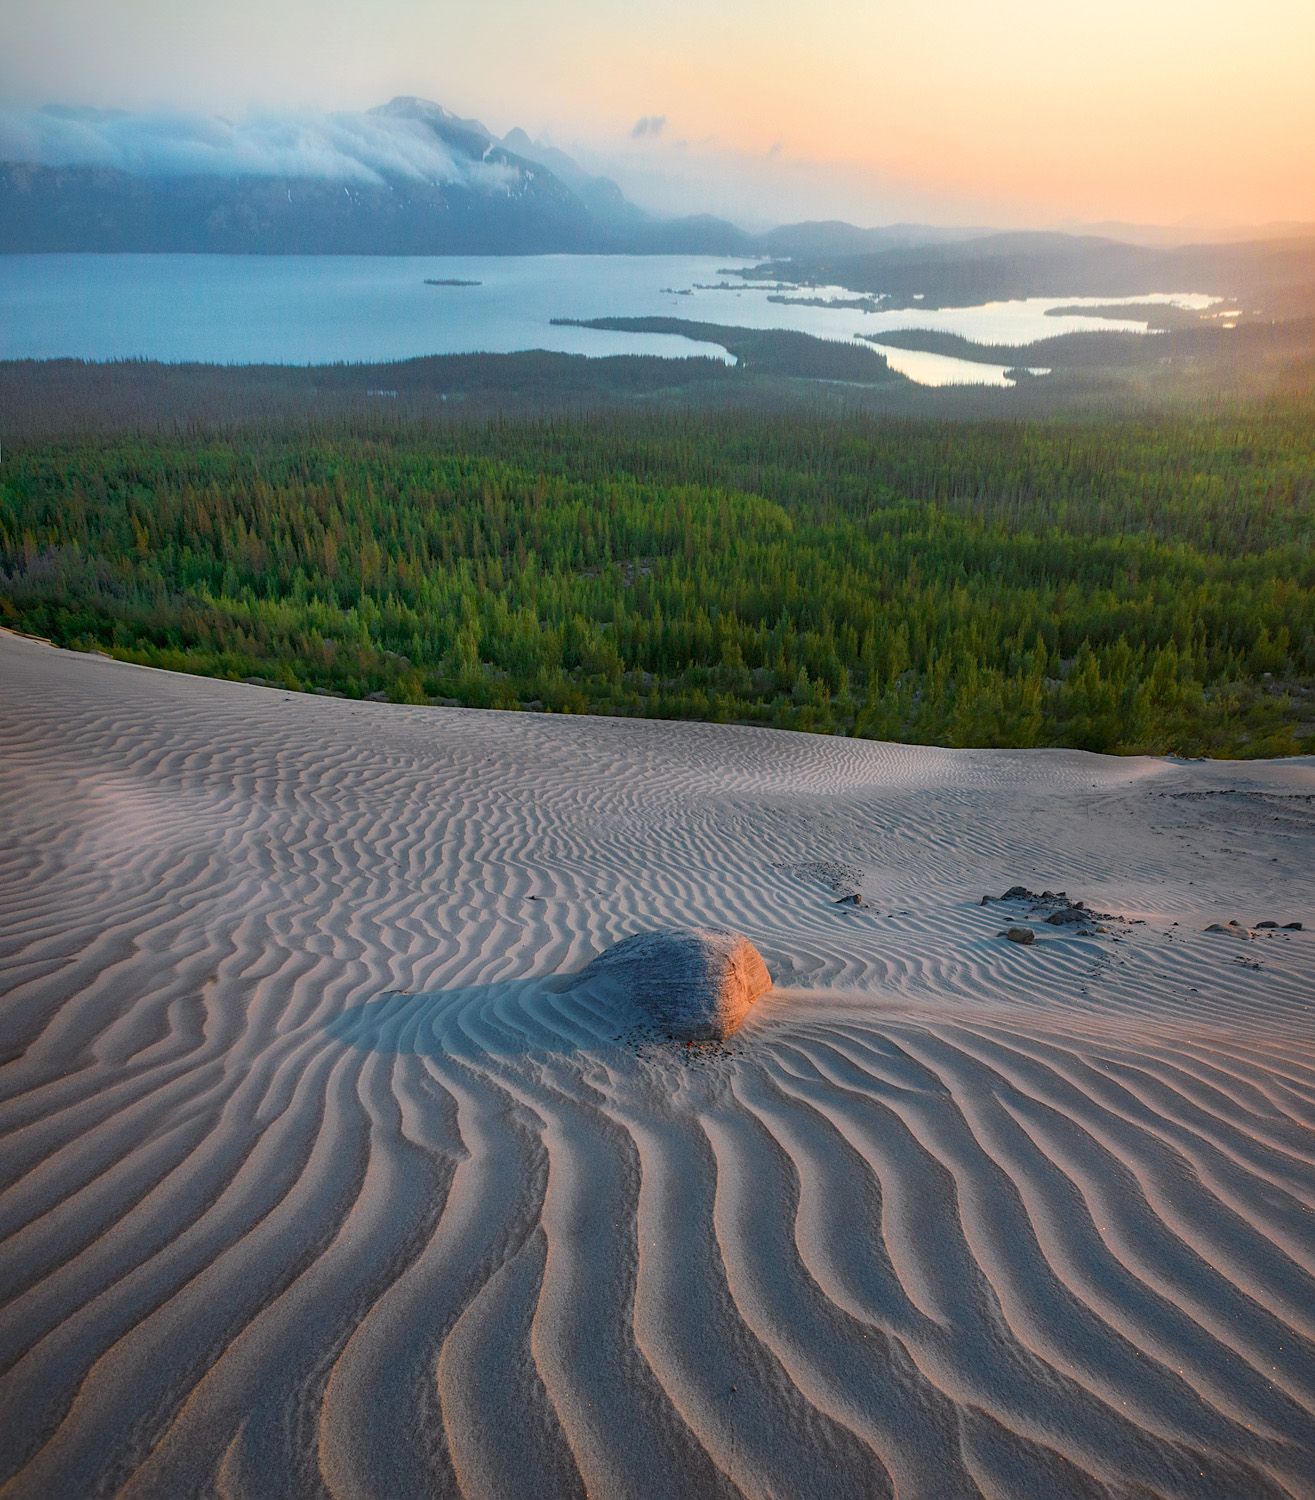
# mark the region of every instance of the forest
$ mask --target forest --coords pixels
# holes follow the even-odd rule
[[[304,425],[29,437],[6,446],[0,471],[0,625],[133,661],[296,689],[407,702],[726,721],[952,746],[1071,746],[1103,751],[1253,757],[1315,751],[1315,401],[1299,392],[1192,415],[982,422],[796,412],[632,410],[445,423],[370,423],[345,417]]]

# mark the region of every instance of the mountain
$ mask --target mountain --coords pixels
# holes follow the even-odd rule
[[[1160,290],[1167,272],[1229,272],[1223,241],[1308,242],[1312,226],[1278,224],[1217,234],[1211,257],[1184,243],[1185,229],[1134,225],[1062,226],[1064,232],[996,234],[986,230],[901,223],[865,229],[842,221],[794,222],[755,236],[712,214],[660,217],[632,203],[614,180],[583,167],[567,153],[518,127],[500,138],[483,124],[420,98],[400,97],[364,114],[254,117],[238,123],[211,116],[168,116],[53,106],[24,115],[0,112],[0,252],[91,251],[358,254],[702,253],[767,260],[770,274],[936,300],[1084,290],[1111,295],[1145,286]],[[1266,285],[1282,282],[1294,307],[1309,293],[1309,267],[1303,257],[1299,266],[1265,268]],[[1178,262],[1154,259],[1172,249]]]
[[[1218,244],[1246,242],[1250,243],[1278,239],[1309,239],[1315,236],[1315,223],[1303,221],[1273,221],[1257,224],[1231,225],[1193,224],[1150,225],[1119,221],[1093,223],[1066,221],[1054,227],[1066,234],[1093,235],[1151,247],[1180,247],[1203,243]]]
[[[515,127],[502,138],[502,145],[527,160],[537,163],[551,172],[572,191],[599,220],[607,224],[633,226],[650,222],[651,216],[626,199],[620,187],[611,178],[591,174],[582,168],[566,153],[545,143],[533,141],[521,127]]]
[[[285,254],[513,254],[563,252],[746,253],[752,242],[733,225],[709,217],[669,220],[652,217],[630,203],[611,180],[590,175],[556,149],[535,144],[519,129],[502,141],[476,120],[462,119],[430,101],[403,97],[359,117],[334,117],[311,141],[291,131],[241,135],[225,122],[216,122],[218,150],[210,133],[200,132],[194,149],[175,143],[167,160],[142,159],[127,116],[111,112],[76,111],[76,124],[99,139],[100,161],[0,160],[0,252],[108,251]],[[74,112],[48,110],[37,123],[54,137]]]
[[[707,213],[668,218],[650,213],[627,200],[618,184],[608,177],[589,173],[561,150],[546,143],[533,141],[519,126],[503,137],[503,145],[547,168],[576,193],[617,250],[630,250],[640,253],[698,253],[760,255],[762,243],[725,219]]]
[[[969,240],[989,232],[980,228],[952,228],[915,224],[899,224],[870,228],[861,228],[843,221],[808,221],[778,227],[758,236],[755,244],[761,253],[777,257],[828,255],[841,256],[860,255],[887,250]]]

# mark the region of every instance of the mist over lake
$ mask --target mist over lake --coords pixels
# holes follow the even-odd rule
[[[734,274],[753,262],[706,256],[621,256],[577,255],[437,257],[42,254],[0,257],[0,355],[6,358],[152,359],[169,362],[305,364],[384,361],[436,354],[545,350],[594,356],[636,354],[731,359],[720,346],[671,334],[608,331],[555,324],[554,319],[663,316],[760,329],[789,329],[838,340],[908,328],[935,329],[987,343],[1024,344],[1063,333],[1096,329],[1146,331],[1146,321],[1131,304],[1127,321],[1071,314],[1048,316],[1048,309],[1082,302],[1080,287],[1066,298],[1027,298],[972,307],[874,310],[855,306],[840,287],[782,291],[768,284],[739,284]],[[882,349],[894,368],[923,383],[1007,384],[1004,367],[917,351]]]

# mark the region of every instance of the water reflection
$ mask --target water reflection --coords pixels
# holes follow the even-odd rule
[[[731,358],[718,345],[669,334],[611,332],[554,324],[553,319],[662,316],[757,329],[791,329],[826,338],[852,340],[896,329],[933,329],[989,344],[1023,345],[1068,332],[1098,329],[1147,333],[1147,309],[1166,302],[1200,311],[1217,300],[1196,294],[1164,293],[1128,299],[1074,296],[991,302],[970,308],[886,307],[884,298],[837,287],[801,288],[741,280],[733,273],[753,262],[692,256],[382,257],[262,257],[190,255],[24,255],[0,257],[0,355],[10,358],[128,358],[229,363],[303,363],[385,361],[429,354],[545,350],[589,355],[630,354]],[[893,368],[923,383],[1007,384],[1004,366],[916,351],[882,348]],[[1128,318],[1096,317],[1080,309],[1126,304]]]

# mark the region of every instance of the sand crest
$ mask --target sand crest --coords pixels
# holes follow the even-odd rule
[[[1315,1496],[1315,763],[1181,764],[1056,752],[947,752],[736,728],[361,705],[146,671],[0,636],[0,1299],[0,1476],[13,1496],[921,1496]],[[776,981],[724,1044],[693,1049],[625,1030],[608,998],[563,982],[614,943],[646,929],[694,925],[743,932]],[[1120,916],[1101,933],[980,902],[1019,883]],[[1203,929],[1233,919],[1256,935],[1238,944]],[[1035,927],[1030,946],[998,937],[1003,922]]]

